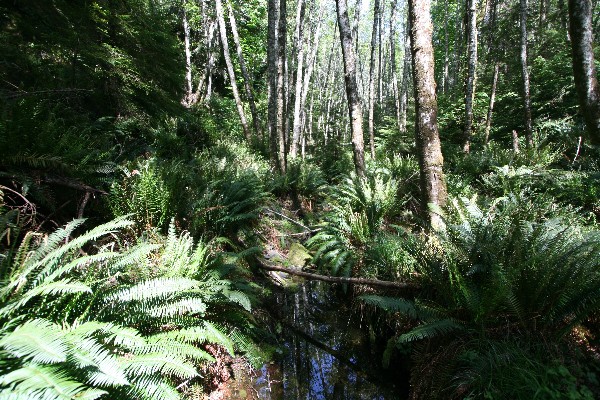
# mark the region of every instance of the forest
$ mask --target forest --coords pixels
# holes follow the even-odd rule
[[[600,16],[599,0],[1,0],[0,7],[0,400],[109,399],[263,399],[386,400],[395,399],[600,399]]]

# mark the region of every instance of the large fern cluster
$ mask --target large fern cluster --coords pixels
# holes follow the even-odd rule
[[[233,354],[234,344],[220,327],[209,321],[210,308],[225,304],[231,307],[235,304],[249,310],[249,299],[219,273],[212,273],[207,264],[206,245],[193,246],[189,234],[176,235],[173,227],[164,246],[144,243],[117,251],[115,242],[106,238],[133,224],[121,218],[77,236],[72,234],[84,221],[77,220],[48,236],[28,232],[16,255],[2,260],[2,267],[8,272],[0,290],[0,317],[2,324],[0,335],[1,370],[0,393],[2,398],[13,399],[127,398],[136,399],[176,399],[180,397],[175,387],[181,382],[198,377],[197,365],[213,359],[200,345],[207,343],[217,343]],[[178,269],[170,274],[158,272],[154,278],[137,280],[128,272],[133,264],[155,265],[158,261],[164,269],[173,267]]]
[[[486,339],[489,343],[508,338],[540,343],[559,343],[576,327],[600,310],[600,275],[598,255],[600,251],[600,232],[571,225],[560,219],[531,222],[523,221],[522,205],[508,197],[493,203],[489,209],[481,209],[476,202],[464,199],[455,201],[455,223],[449,225],[446,233],[438,235],[435,239],[413,245],[411,250],[414,265],[422,289],[415,300],[374,296],[370,295],[362,298],[368,303],[393,312],[398,312],[417,322],[413,329],[399,334],[390,344],[429,340],[445,343],[462,343],[477,339]],[[470,351],[468,345],[456,351]]]
[[[333,188],[328,199],[330,207],[320,231],[307,242],[308,246],[316,251],[314,257],[315,262],[337,275],[349,276],[352,272],[357,273],[361,270],[364,263],[365,251],[372,246],[377,235],[381,233],[387,218],[395,211],[397,204],[397,182],[384,171],[363,178],[353,175],[344,179],[340,184]]]

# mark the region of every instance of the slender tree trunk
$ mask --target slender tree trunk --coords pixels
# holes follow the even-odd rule
[[[531,111],[530,88],[530,81],[528,67],[527,68],[528,50],[527,21],[528,9],[527,0],[520,0],[520,14],[521,36],[521,46],[520,55],[523,86],[523,95],[525,118],[525,135],[527,148],[533,147],[533,136]]]
[[[300,105],[300,121],[299,134],[301,133],[305,125],[305,107],[307,100],[311,78],[313,73],[316,62],[319,45],[322,20],[323,19],[319,18],[313,39],[313,45],[310,56],[308,61],[307,70],[304,76],[304,80],[302,86]],[[311,114],[312,112],[312,98],[311,100]],[[312,122],[312,115],[310,119]]]
[[[405,30],[405,48],[404,52],[403,73],[401,89],[400,100],[400,116],[401,116],[399,128],[400,132],[406,132],[407,119],[408,103],[409,72],[411,67],[411,63],[412,57],[410,45],[410,29],[408,26]]]
[[[342,52],[344,63],[344,75],[352,137],[353,155],[355,169],[358,176],[364,176],[365,170],[362,109],[358,89],[356,77],[356,57],[353,46],[352,33],[350,27],[347,8],[347,0],[336,0],[336,5]]]
[[[250,78],[243,55],[241,44],[237,28],[235,17],[231,3],[228,2],[229,19],[234,41],[235,42],[237,55],[244,81],[246,95],[249,103],[253,121],[253,127],[257,138],[263,136],[261,125],[251,85],[252,80]]]
[[[293,130],[292,138],[290,148],[290,155],[292,158],[296,158],[297,152],[302,126],[301,114],[302,98],[302,85],[303,79],[304,57],[303,29],[305,10],[305,2],[302,0],[298,0],[297,20],[297,46],[297,67],[296,74],[294,107]]]
[[[279,13],[277,39],[278,41],[277,52],[277,85],[276,89],[277,95],[277,124],[278,154],[279,169],[282,174],[286,173],[287,167],[286,136],[286,95],[285,91],[286,53],[287,27],[287,4],[286,0],[280,0],[279,5]]]
[[[579,98],[580,110],[583,116],[590,139],[593,144],[600,145],[600,88],[597,77],[597,73],[594,61],[593,42],[592,19],[592,4],[590,0],[569,0],[569,22],[573,59],[573,67],[575,84]]]
[[[378,14],[377,18],[378,22],[377,37],[378,47],[378,62],[377,66],[378,70],[377,77],[378,91],[377,89],[378,95],[377,104],[381,104],[383,97],[383,73],[382,75],[383,67],[383,58],[382,60],[383,53],[382,49],[384,48],[384,42],[382,26],[382,21],[385,7],[384,6],[385,3],[380,3],[378,9]],[[379,0],[375,1],[379,4]]]
[[[185,51],[186,71],[186,92],[185,97],[183,102],[185,106],[189,105],[191,100],[193,91],[192,74],[191,48],[190,43],[190,29],[187,16],[187,13],[184,5],[183,16],[184,40]]]
[[[513,151],[516,155],[517,154],[520,152],[519,143],[519,139],[518,134],[516,130],[512,130],[512,139]]]
[[[430,13],[430,0],[409,0],[409,15],[411,27],[410,32],[411,42],[416,120],[416,142],[420,168],[422,208],[432,229],[437,230],[442,230],[446,227],[439,211],[445,206],[447,195],[446,185],[443,173],[443,159],[437,123],[437,104],[434,74],[434,56],[432,42],[432,34],[433,28]]]
[[[475,93],[477,57],[477,28],[476,21],[477,19],[476,0],[467,0],[467,19],[468,27],[467,31],[468,53],[468,70],[466,82],[465,105],[465,124],[463,134],[463,152],[470,153],[470,146],[474,128],[473,121],[473,105]]]
[[[277,91],[278,69],[278,42],[279,4],[278,0],[268,0],[268,20],[267,43],[267,61],[268,83],[268,126],[270,151],[272,159],[274,160],[278,170],[280,166],[279,160],[277,126],[278,119],[277,110]]]
[[[399,130],[401,126],[400,122],[401,118],[400,107],[400,101],[399,86],[397,70],[396,59],[396,35],[395,31],[396,13],[396,0],[391,0],[390,32],[390,58],[392,82],[392,90],[393,90],[396,119]]]
[[[488,110],[486,121],[485,134],[484,141],[484,145],[487,145],[489,140],[489,134],[491,129],[491,125],[494,106],[498,78],[499,74],[500,65],[497,61],[495,64],[494,71],[493,80],[492,84]]]
[[[234,69],[230,55],[223,9],[221,0],[216,0],[215,2],[222,46],[223,53],[233,94],[243,130],[244,135],[249,142],[251,141],[251,136],[241,99],[238,91]]]
[[[442,92],[445,93],[448,91],[449,69],[449,43],[448,20],[448,16],[449,12],[448,7],[448,0],[445,0],[444,7],[445,7],[444,22],[444,64],[443,69],[442,80],[441,84]]]
[[[377,46],[378,30],[380,25],[379,20],[380,4],[379,0],[375,0],[374,5],[374,13],[372,34],[371,41],[370,59],[369,80],[369,107],[368,124],[370,143],[370,148],[371,158],[375,160],[374,130],[374,119],[375,97],[376,65],[375,54]]]

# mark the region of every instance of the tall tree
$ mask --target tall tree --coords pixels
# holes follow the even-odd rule
[[[348,14],[347,5],[347,0],[336,0],[337,17],[344,65],[344,76],[351,130],[353,151],[353,157],[355,169],[358,176],[364,176],[365,172],[363,126],[362,108],[358,90],[356,74],[356,58]]]
[[[192,62],[191,57],[190,34],[190,28],[187,14],[184,3],[183,10],[183,14],[184,42],[185,53],[186,69],[186,91],[185,96],[183,100],[183,105],[187,105],[191,102],[193,88],[192,77]]]
[[[279,15],[279,5],[278,0],[268,0],[268,17],[267,40],[267,53],[268,97],[268,129],[270,153],[275,160],[275,164],[279,169],[277,138],[277,66],[278,44],[277,34]]]
[[[276,166],[280,173],[285,173],[286,169],[285,138],[285,99],[284,84],[286,32],[286,9],[285,0],[268,0],[268,7],[267,59],[268,77],[268,117],[269,139],[271,154],[275,161]]]
[[[489,140],[489,134],[491,129],[491,125],[495,100],[497,84],[499,74],[500,64],[496,62],[494,67],[494,71],[492,84],[486,121],[484,140],[484,145],[487,145]]]
[[[380,0],[374,0],[374,11],[373,26],[371,40],[370,58],[369,81],[369,96],[368,125],[370,144],[371,159],[375,158],[374,131],[374,119],[375,97],[376,64],[375,55],[378,43],[378,31],[380,27],[379,19],[380,17]],[[379,76],[380,80],[381,76]]]
[[[251,140],[251,136],[240,95],[237,86],[234,68],[230,55],[223,9],[221,0],[216,0],[215,3],[222,47],[224,57],[232,91],[245,137],[249,141]]]
[[[277,32],[277,80],[276,85],[277,107],[277,122],[276,126],[278,146],[278,161],[279,169],[282,174],[286,172],[287,168],[286,135],[286,121],[287,117],[286,110],[286,53],[287,31],[287,4],[286,0],[279,0],[279,14]]]
[[[297,25],[296,30],[297,30],[296,47],[297,57],[294,106],[293,129],[292,139],[290,145],[290,156],[294,159],[297,155],[297,151],[302,123],[301,117],[302,95],[302,87],[304,67],[304,39],[303,41],[304,26],[305,6],[306,4],[304,0],[299,0],[297,6],[297,16],[296,21]]]
[[[445,180],[443,173],[443,159],[437,123],[437,111],[436,86],[434,76],[434,56],[432,42],[432,34],[433,28],[430,13],[430,0],[408,0],[409,12],[414,89],[416,124],[416,143],[420,169],[421,203],[424,212],[430,225],[433,230],[443,230],[445,225],[439,211],[446,204],[447,192]]]
[[[600,91],[594,59],[593,44],[592,11],[592,4],[591,0],[569,0],[568,4],[569,8],[569,30],[571,39],[573,68],[575,84],[579,99],[580,109],[584,119],[591,142],[597,145],[600,144]]]
[[[473,105],[475,93],[476,78],[477,56],[478,33],[477,30],[477,11],[476,6],[477,0],[467,0],[467,22],[468,26],[467,33],[468,64],[466,81],[465,104],[465,124],[463,134],[463,151],[469,154],[473,127]]]
[[[525,120],[525,132],[526,144],[528,148],[533,147],[533,134],[531,110],[530,87],[530,81],[527,63],[528,63],[528,40],[527,27],[528,7],[527,0],[520,0],[520,27],[521,37],[520,56],[522,76],[522,84]]]
[[[408,103],[409,74],[412,57],[410,43],[409,21],[407,21],[404,31],[404,52],[403,71],[400,95],[400,115],[399,128],[400,132],[405,132],[406,130]]]
[[[244,79],[244,85],[253,121],[253,126],[255,134],[257,138],[262,137],[262,129],[251,84],[251,79],[247,69],[245,60],[243,56],[242,48],[237,28],[234,12],[230,2],[227,2],[230,25],[234,42],[236,46],[236,51],[241,72]]]
[[[396,0],[391,0],[390,29],[390,64],[392,83],[392,90],[393,90],[396,118],[399,130],[401,130],[401,125],[400,100],[399,85],[397,72],[396,57],[396,33],[395,29],[396,23]]]

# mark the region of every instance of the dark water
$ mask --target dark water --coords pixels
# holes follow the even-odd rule
[[[402,399],[406,398],[408,377],[403,368],[382,368],[381,346],[375,344],[359,315],[351,310],[339,297],[332,294],[330,285],[317,282],[302,283],[296,290],[283,290],[276,294],[271,307],[276,315],[277,325],[282,344],[282,354],[279,361],[263,367],[254,384],[260,399],[271,400],[294,399],[323,400],[349,400],[358,399],[379,400]]]

